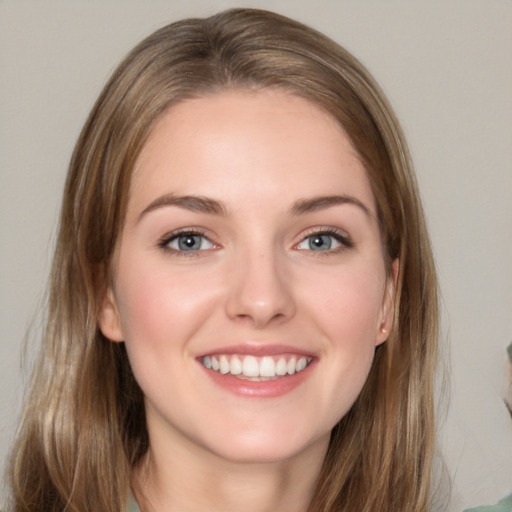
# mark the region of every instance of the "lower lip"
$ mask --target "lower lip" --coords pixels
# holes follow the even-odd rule
[[[301,372],[271,380],[259,381],[244,380],[230,374],[221,374],[205,367],[200,363],[203,369],[207,374],[216,384],[230,392],[237,395],[249,397],[269,398],[282,396],[292,391],[305,381],[309,376],[313,369],[315,361],[313,361]]]

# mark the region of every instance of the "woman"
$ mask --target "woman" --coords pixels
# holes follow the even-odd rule
[[[14,511],[120,511],[138,506],[144,512],[164,510],[426,511],[429,504],[434,439],[432,386],[437,348],[437,287],[429,240],[406,145],[389,105],[369,74],[352,56],[320,33],[270,12],[238,9],[204,19],[185,20],[160,29],[136,47],[118,67],[96,103],[78,141],[69,170],[52,273],[47,327],[11,466]]]

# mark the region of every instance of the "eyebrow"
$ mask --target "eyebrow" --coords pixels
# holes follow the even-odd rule
[[[152,201],[140,214],[137,222],[150,212],[164,207],[175,206],[194,212],[223,216],[227,216],[228,212],[224,204],[216,200],[204,196],[165,194]],[[305,199],[300,199],[293,204],[289,211],[289,215],[296,216],[314,212],[339,205],[350,204],[354,205],[361,209],[367,216],[372,217],[371,211],[358,199],[349,195],[333,195],[329,196],[322,196]]]
[[[174,206],[182,208],[191,211],[201,213],[225,216],[227,215],[227,210],[223,204],[213,199],[202,196],[196,196],[190,195],[180,196],[173,194],[165,194],[152,201],[141,213],[138,218],[138,222],[148,213],[163,207]]]
[[[314,197],[309,199],[301,199],[294,203],[294,204],[290,210],[290,215],[300,215],[326,209],[334,206],[346,204],[354,205],[361,209],[367,216],[371,217],[372,215],[371,211],[365,204],[355,197],[348,195],[333,195],[329,196]]]

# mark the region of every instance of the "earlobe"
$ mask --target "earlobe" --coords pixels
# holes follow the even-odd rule
[[[387,281],[383,299],[381,318],[376,338],[376,345],[379,345],[385,342],[388,338],[392,328],[394,319],[396,290],[398,280],[399,266],[399,260],[395,259],[392,264],[391,272]]]
[[[98,323],[101,331],[105,337],[114,342],[120,342],[124,341],[124,338],[121,327],[120,315],[116,306],[114,295],[110,287],[109,287],[104,296],[98,318]]]

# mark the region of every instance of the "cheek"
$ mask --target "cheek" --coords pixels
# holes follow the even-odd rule
[[[307,295],[310,306],[314,311],[322,328],[331,335],[329,337],[333,342],[340,341],[348,344],[359,343],[365,340],[370,344],[374,343],[381,315],[384,292],[384,273],[376,272],[373,266],[365,266],[361,268],[337,270],[329,273],[320,272],[309,280]]]
[[[178,398],[182,396],[180,388],[183,382],[194,379],[194,359],[187,356],[192,348],[190,341],[204,323],[211,315],[216,301],[214,287],[204,287],[205,277],[202,272],[190,272],[184,268],[172,271],[160,261],[154,262],[147,259],[144,265],[137,265],[136,271],[127,272],[131,263],[137,263],[137,256],[135,252],[131,257],[120,260],[118,276],[116,283],[116,297],[126,348],[134,376],[149,401],[166,405],[171,409],[180,407]],[[177,398],[171,404],[168,399],[169,394]]]
[[[160,262],[138,265],[136,271],[132,272],[125,271],[130,267],[131,260],[120,261],[119,275],[125,278],[117,280],[116,287],[116,298],[127,349],[134,354],[144,350],[147,358],[151,356],[145,350],[151,348],[155,358],[164,357],[164,351],[185,351],[186,342],[193,334],[204,318],[209,316],[214,305],[216,294],[215,287],[204,287],[205,279],[201,272],[190,272],[183,268],[173,272]]]
[[[350,408],[359,394],[366,380],[373,361],[377,336],[380,323],[384,283],[383,275],[368,268],[363,271],[337,271],[328,276],[317,275],[315,279],[310,280],[308,299],[315,322],[325,342],[321,399],[323,409],[330,409],[332,424],[336,423]]]

